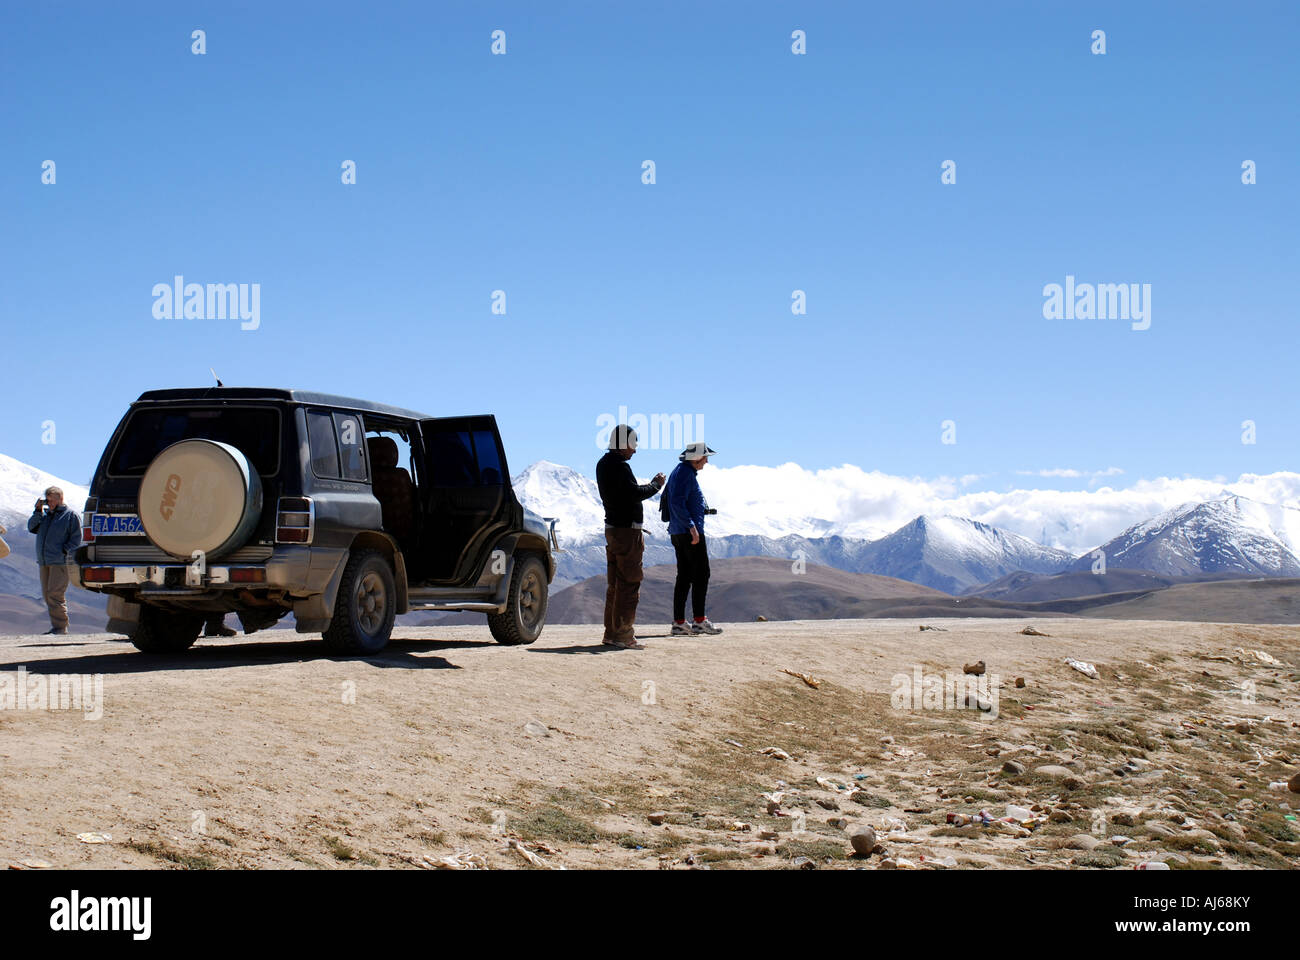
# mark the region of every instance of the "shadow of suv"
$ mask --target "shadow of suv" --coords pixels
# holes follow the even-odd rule
[[[527,512],[514,495],[495,418],[489,415],[439,418],[386,405],[321,393],[280,389],[214,387],[146,391],[127,410],[96,468],[83,516],[84,545],[76,553],[79,583],[108,595],[108,631],[127,634],[142,652],[179,652],[193,644],[207,619],[234,611],[247,633],[270,626],[291,612],[299,632],[322,633],[329,648],[345,653],[372,653],[386,646],[397,614],[418,610],[484,612],[495,640],[507,644],[531,644],[543,630],[557,544],[553,522]],[[400,466],[403,447],[410,469]]]

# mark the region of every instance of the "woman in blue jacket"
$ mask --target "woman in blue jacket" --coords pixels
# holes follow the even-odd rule
[[[663,496],[669,503],[669,534],[676,554],[677,574],[674,591],[672,635],[717,635],[723,631],[708,620],[705,611],[710,570],[704,531],[705,502],[696,475],[707,464],[709,456],[717,453],[701,441],[688,445],[679,458],[680,462],[669,478]],[[692,598],[693,621],[689,626],[685,619],[685,605],[688,592]]]

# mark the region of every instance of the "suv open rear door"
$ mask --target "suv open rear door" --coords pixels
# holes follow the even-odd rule
[[[482,554],[498,533],[508,526],[512,502],[506,464],[494,416],[485,415],[421,420],[423,456],[419,495],[423,512],[423,528],[420,551],[425,579],[455,583],[477,575],[482,565]]]

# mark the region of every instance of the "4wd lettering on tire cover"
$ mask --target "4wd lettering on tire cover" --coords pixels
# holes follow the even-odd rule
[[[181,479],[178,475],[173,473],[168,477],[159,511],[164,519],[172,519],[174,509],[178,501]]]

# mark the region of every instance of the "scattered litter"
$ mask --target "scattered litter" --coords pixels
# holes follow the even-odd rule
[[[754,622],[767,622],[767,618],[762,615],[757,615]]]
[[[785,751],[775,746],[770,746],[758,751],[762,755],[767,755],[779,760],[789,760],[793,758]]]
[[[1277,792],[1289,792],[1289,785],[1287,781],[1276,781],[1268,783],[1268,789]]]
[[[743,749],[743,744],[733,739],[726,739],[722,742]]]
[[[438,869],[462,870],[471,869],[487,869],[487,864],[483,857],[468,850],[461,850],[452,855],[433,860],[424,857],[425,862]]]
[[[955,826],[966,826],[974,824],[983,825],[993,822],[993,818],[985,811],[981,810],[978,814],[972,815],[957,813],[948,813],[946,816],[946,823]]]
[[[1052,635],[1039,631],[1031,626],[1027,626],[1018,632],[1023,635],[1034,636],[1048,637]]]
[[[921,625],[919,628],[920,631],[948,632],[946,628],[941,628],[928,625]]]
[[[848,788],[847,787],[827,778],[821,777],[817,777],[816,782],[825,789],[829,790],[842,791]]]
[[[100,844],[110,842],[112,838],[111,834],[91,832],[84,832],[77,834],[77,838],[80,842],[90,844]]]
[[[1284,666],[1284,664],[1276,658],[1264,651],[1260,650],[1256,650],[1248,651],[1243,648],[1239,647],[1235,651],[1244,659],[1253,657],[1255,659],[1266,664],[1276,666]]]
[[[815,689],[819,688],[823,681],[820,679],[812,677],[810,674],[797,672],[787,668],[782,670],[783,673],[800,679],[808,686]]]
[[[926,857],[923,855],[919,857],[920,862],[930,866],[957,867],[957,862],[954,856],[948,855],[941,858]]]
[[[533,736],[549,736],[549,728],[545,725],[536,721],[530,721],[524,725],[525,732]]]
[[[43,860],[35,859],[25,859],[18,862],[23,868],[34,869],[48,869],[54,867],[51,863]]]
[[[1143,861],[1134,866],[1134,870],[1171,870],[1168,864],[1162,861]]]
[[[507,842],[507,847],[521,855],[528,863],[534,866],[545,869],[564,869],[563,865],[559,867],[554,867],[531,851],[519,840],[511,837]]]
[[[1092,679],[1098,679],[1098,673],[1095,665],[1072,658],[1066,658],[1064,662],[1080,673],[1082,673]]]

